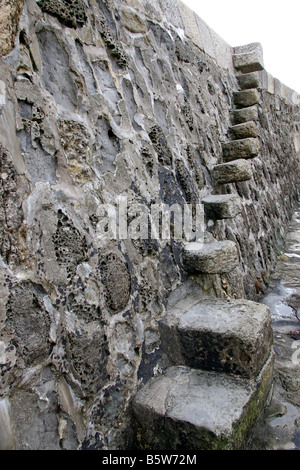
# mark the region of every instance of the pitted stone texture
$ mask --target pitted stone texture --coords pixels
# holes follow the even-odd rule
[[[257,156],[259,152],[260,147],[260,143],[258,139],[254,138],[248,138],[244,139],[240,139],[222,144],[223,156],[225,162],[229,162],[234,160],[243,159],[253,158]]]
[[[260,414],[270,389],[270,378],[273,362],[269,360],[257,381],[251,381],[245,378],[228,376],[224,374],[194,370],[184,366],[171,367],[162,375],[154,379],[138,392],[133,403],[133,409],[136,422],[136,430],[138,449],[167,450],[218,450],[243,449],[248,433]]]
[[[186,272],[191,273],[219,274],[231,272],[239,263],[237,247],[234,242],[227,240],[223,241],[213,241],[209,243],[201,243],[195,242],[187,244],[182,251],[182,256],[183,266]]]
[[[61,22],[67,26],[71,27],[75,27],[82,26],[86,23],[87,19],[86,11],[86,6],[83,0],[39,0],[38,4],[43,11],[52,15],[58,18]]]
[[[260,77],[258,72],[250,72],[252,73],[242,74],[237,76],[237,78],[239,85],[242,90],[248,89],[257,88],[260,86]]]
[[[234,67],[238,70],[242,71],[243,73],[247,73],[255,71],[260,71],[264,69],[263,54],[262,47],[260,43],[252,43],[244,46],[234,47],[233,63]]]
[[[160,323],[160,327],[163,349],[168,356],[172,364],[180,364],[199,369],[215,371],[244,376],[248,378],[256,377],[271,354],[272,340],[273,336],[271,318],[269,308],[265,305],[245,300],[209,299],[199,299],[195,305],[191,305],[193,299],[184,298],[167,311],[165,318]]]
[[[252,121],[251,121],[240,124],[238,124],[230,128],[230,131],[234,138],[237,139],[254,138],[258,137],[258,129],[256,123]]]
[[[250,107],[237,110],[233,110],[231,113],[231,117],[233,124],[239,124],[244,123],[250,121],[254,121],[254,122],[258,121],[259,116],[258,115],[258,110],[256,105]]]
[[[217,184],[227,184],[236,182],[247,181],[251,179],[253,174],[252,171],[252,167],[250,161],[239,159],[234,161],[227,163],[216,165],[213,169],[213,178]]]
[[[105,294],[106,304],[111,311],[118,312],[124,309],[129,301],[131,289],[131,280],[128,268],[125,262],[118,256],[114,253],[110,253],[100,257],[99,268],[101,277],[101,281],[105,287]]]
[[[239,92],[234,92],[233,96],[234,100],[234,104],[239,108],[250,107],[259,103],[260,101],[260,94],[258,90],[256,89],[246,89],[248,90],[237,91]]]
[[[20,16],[23,8],[24,0],[2,0],[0,6],[0,57],[9,53],[13,48],[15,44],[15,37],[17,33],[19,22]]]
[[[204,205],[205,213],[207,217],[215,220],[228,219],[236,217],[241,211],[241,199],[238,195],[232,194],[228,194],[224,195],[210,195],[201,200]]]

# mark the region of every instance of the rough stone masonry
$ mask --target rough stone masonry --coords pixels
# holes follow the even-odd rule
[[[235,65],[232,59],[234,50],[179,1],[172,0],[1,0],[0,5],[0,295],[0,448],[6,449],[127,449],[130,445],[131,400],[142,385],[169,365],[161,346],[161,333],[158,324],[164,317],[169,299],[179,289],[197,289],[198,295],[232,299],[259,300],[266,290],[296,199],[299,174],[299,96],[261,70],[246,79],[240,79],[241,65],[245,53],[256,54],[242,50]],[[158,237],[115,237],[106,209],[117,207],[121,198],[126,198],[129,224],[137,236],[141,227],[141,204],[147,217],[153,204],[192,206],[212,196],[228,195],[239,196],[240,201],[231,206],[211,208],[204,221],[205,239],[236,244],[235,262],[229,272],[193,273],[186,272],[182,255],[185,239]],[[243,159],[236,159],[236,149],[228,144],[234,136],[248,141],[233,146],[243,148]],[[241,87],[253,91],[237,95]]]

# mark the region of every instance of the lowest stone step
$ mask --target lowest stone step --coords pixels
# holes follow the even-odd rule
[[[272,324],[270,310],[266,305],[243,299],[234,299],[230,300],[224,299],[200,298],[195,294],[190,294],[168,309],[164,318],[159,323],[160,334],[162,343],[162,349],[168,357],[172,365],[184,365],[194,368],[244,376],[248,378],[254,378],[258,375],[271,354],[273,339]]]
[[[133,404],[133,413],[135,421],[136,445],[138,449],[189,451],[190,450],[235,450],[244,448],[249,432],[260,414],[270,391],[272,371],[272,359],[266,365],[256,381],[213,372],[207,372],[182,366],[171,367],[163,374],[153,379],[140,390],[135,397]]]

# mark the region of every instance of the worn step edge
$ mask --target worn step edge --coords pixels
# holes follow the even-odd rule
[[[227,194],[225,195],[210,195],[205,197],[201,201],[204,206],[204,210],[207,217],[213,220],[231,219],[236,217],[240,213],[242,209],[242,202],[240,197],[236,194]]]
[[[188,295],[167,310],[165,317],[159,323],[159,329],[162,342],[162,348],[172,364],[179,364],[204,370],[208,370],[243,376],[249,378],[256,377],[270,354],[273,342],[272,320],[269,308],[265,305],[244,299],[235,300],[204,298],[198,298],[198,302],[195,302],[195,295],[191,296]]]
[[[247,440],[249,433],[261,414],[269,395],[272,382],[274,357],[272,353],[256,380],[228,376],[224,374],[194,370],[186,367],[178,366],[167,369],[165,373],[151,380],[136,395],[132,404],[134,421],[133,426],[135,434],[135,447],[139,449],[166,450],[234,450],[243,449]]]
[[[191,274],[203,273],[208,274],[221,274],[231,272],[239,264],[239,260],[237,246],[234,242],[227,240],[222,241],[215,241],[208,243],[203,243],[193,242],[188,244],[183,247],[181,252],[183,268],[187,272]]]
[[[260,147],[260,143],[259,139],[250,137],[249,138],[241,139],[236,140],[227,142],[222,144],[223,157],[225,162],[229,162],[234,160],[243,159],[248,159],[255,158],[259,153]]]
[[[212,172],[212,176],[215,183],[221,185],[240,182],[247,181],[251,179],[253,175],[252,167],[250,161],[242,159],[238,159],[227,163],[219,164],[213,167]]]
[[[253,121],[249,121],[243,123],[237,124],[229,128],[229,131],[232,136],[232,138],[236,140],[248,138],[257,138],[259,133],[258,128],[255,122]]]

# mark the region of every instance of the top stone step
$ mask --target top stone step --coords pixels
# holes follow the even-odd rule
[[[247,73],[264,70],[263,52],[262,47],[260,43],[253,43],[243,46],[235,47],[233,57],[233,64],[235,68],[243,73]]]

